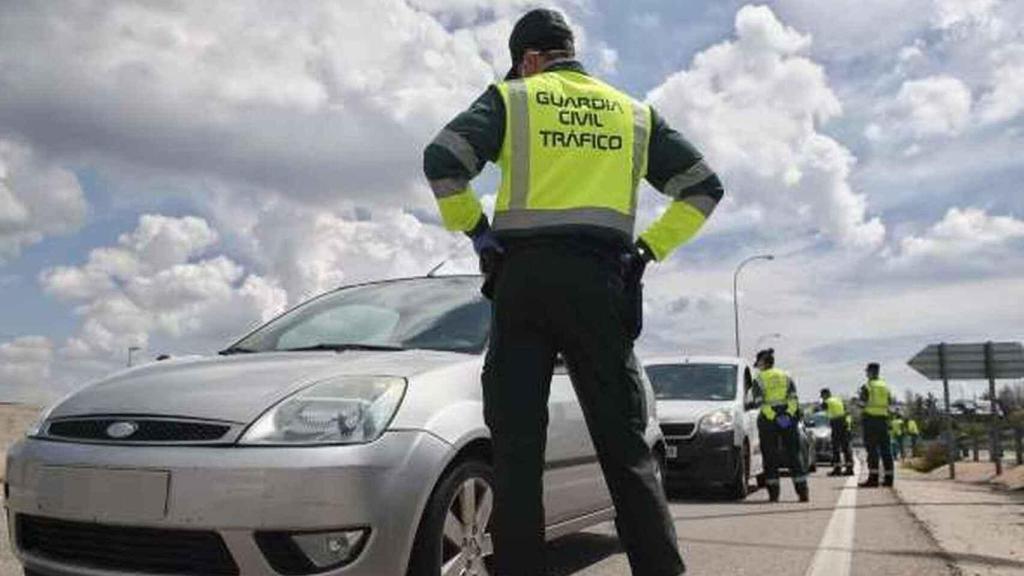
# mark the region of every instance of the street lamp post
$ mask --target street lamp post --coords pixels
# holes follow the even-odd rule
[[[128,346],[128,354],[127,367],[133,367],[133,353],[139,351],[141,348],[138,346]]]
[[[740,339],[739,317],[738,306],[738,280],[739,274],[746,264],[756,260],[774,260],[774,255],[770,254],[761,254],[746,258],[738,264],[735,270],[733,280],[733,291],[735,338],[736,355],[741,356]]]

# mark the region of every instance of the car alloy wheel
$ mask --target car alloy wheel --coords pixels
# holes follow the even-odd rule
[[[493,553],[493,541],[488,528],[493,509],[493,489],[487,481],[480,477],[470,477],[463,481],[450,500],[443,526],[443,535],[441,545],[441,576],[481,576],[489,574],[486,562]]]
[[[477,459],[467,459],[452,466],[438,482],[429,500],[419,527],[409,564],[407,576],[488,576],[494,573],[493,563],[492,516],[494,496],[493,487],[493,469],[488,463]]]

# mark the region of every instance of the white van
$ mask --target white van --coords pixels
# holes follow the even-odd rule
[[[748,494],[752,478],[763,479],[763,463],[757,425],[758,408],[752,397],[752,372],[748,363],[740,357],[691,356],[687,357],[661,357],[645,360],[644,365],[655,392],[657,403],[657,413],[666,442],[664,476],[667,487],[686,485],[713,485],[725,487],[734,499],[743,499]]]

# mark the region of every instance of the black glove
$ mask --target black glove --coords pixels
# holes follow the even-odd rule
[[[504,248],[492,231],[486,218],[482,216],[475,227],[467,233],[473,242],[474,251],[478,254],[480,271],[484,276],[484,282],[481,288],[481,292],[487,299],[493,299],[493,295],[504,252]]]

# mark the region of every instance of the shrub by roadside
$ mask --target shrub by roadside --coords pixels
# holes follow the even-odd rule
[[[919,472],[927,473],[948,463],[948,452],[945,444],[939,441],[931,441],[919,446],[918,452],[920,455],[904,461],[903,465]]]

